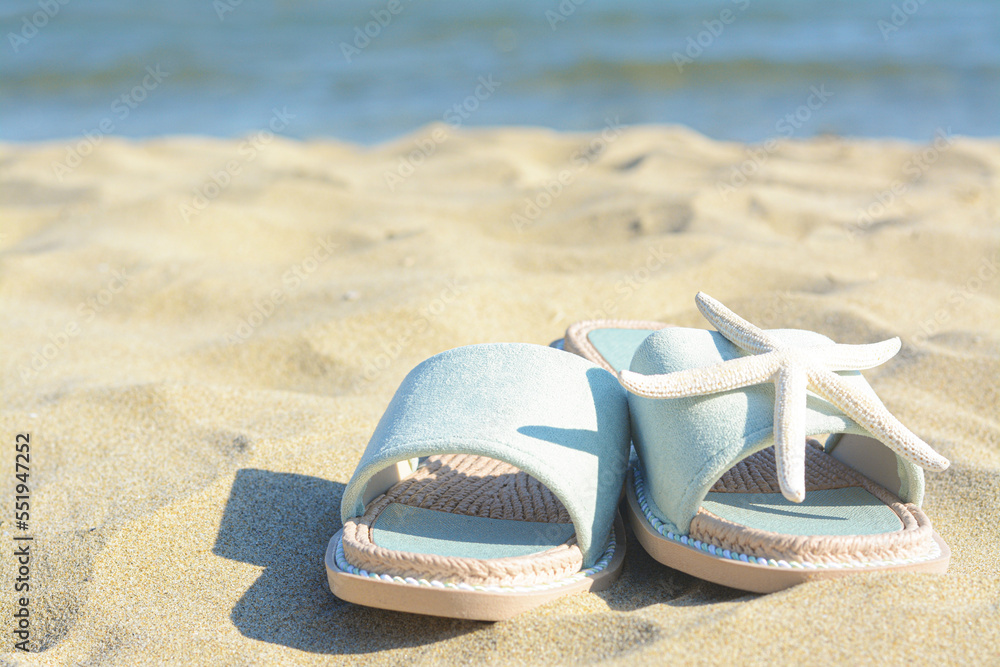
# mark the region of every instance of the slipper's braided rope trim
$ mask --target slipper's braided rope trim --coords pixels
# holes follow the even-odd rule
[[[403,578],[435,580],[487,586],[529,586],[567,578],[582,569],[583,557],[574,537],[559,546],[528,556],[488,559],[443,556],[390,550],[377,545],[372,538],[372,529],[379,516],[392,502],[455,514],[547,524],[571,524],[568,512],[559,500],[542,484],[516,467],[487,457],[468,455],[431,456],[419,470],[368,505],[364,515],[348,521],[344,526],[342,546],[347,562],[360,569]],[[539,525],[540,539],[544,539],[546,529]]]
[[[351,574],[392,583],[453,590],[501,593],[520,593],[550,590],[574,584],[599,573],[608,567],[614,556],[617,545],[617,537],[613,528],[608,544],[600,559],[592,567],[561,579],[530,585],[495,585],[473,584],[462,581],[443,581],[436,579],[405,577],[359,568],[347,561],[344,551],[343,541],[338,542],[335,553],[336,564],[342,570]]]
[[[901,503],[887,491],[854,473],[861,480],[869,483],[860,485],[887,503],[900,518],[904,528],[899,532],[870,536],[787,536],[753,529],[723,520],[702,509],[693,521],[690,534],[675,533],[652,513],[646,495],[644,479],[639,469],[633,469],[631,481],[639,504],[647,523],[663,537],[716,557],[778,568],[811,569],[876,568],[917,563],[938,558],[942,553],[933,538],[929,519],[914,505]]]

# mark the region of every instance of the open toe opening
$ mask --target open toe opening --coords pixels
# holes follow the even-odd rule
[[[690,537],[760,559],[802,563],[827,564],[886,561],[910,558],[926,554],[934,545],[929,519],[914,505],[905,503],[887,489],[826,453],[818,441],[810,440],[806,452],[806,499],[801,503],[794,503],[783,496],[778,482],[773,446],[761,451],[739,462],[719,479],[707,495],[691,525]]]
[[[903,521],[891,506],[871,492],[858,473],[826,455],[818,441],[810,439],[806,462],[806,497],[802,503],[792,502],[783,496],[778,485],[773,447],[763,450],[736,465],[719,480],[702,503],[703,510],[721,519],[759,530],[792,535],[870,535],[904,530]],[[888,491],[879,495],[886,499]]]
[[[344,547],[345,558],[357,568],[390,576],[480,585],[526,586],[580,572],[583,560],[568,511],[552,492],[530,475],[509,464],[488,457],[469,455],[442,455],[425,458],[415,472],[368,505],[364,515],[345,524]]]

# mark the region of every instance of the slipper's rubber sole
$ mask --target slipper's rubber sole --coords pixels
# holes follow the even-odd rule
[[[938,534],[934,532],[933,537],[941,551],[941,555],[934,559],[916,563],[884,566],[828,569],[777,568],[765,565],[745,563],[707,553],[699,549],[664,538],[647,521],[637,500],[631,475],[626,479],[627,512],[632,529],[643,548],[658,562],[701,579],[736,589],[759,593],[773,593],[805,582],[841,578],[865,572],[907,572],[946,573],[950,558],[950,550]]]
[[[407,584],[360,576],[341,570],[336,563],[335,552],[343,531],[339,531],[330,540],[325,557],[325,562],[331,591],[340,599],[361,605],[403,612],[471,620],[494,621],[505,620],[554,600],[573,593],[605,590],[617,579],[623,566],[626,550],[625,528],[622,518],[618,512],[614,525],[616,541],[615,553],[607,567],[598,573],[573,583],[537,591],[511,592],[468,591]]]

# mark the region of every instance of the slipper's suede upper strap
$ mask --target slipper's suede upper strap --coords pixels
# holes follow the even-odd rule
[[[721,476],[740,460],[773,444],[774,384],[766,383],[726,392],[687,398],[656,399],[629,394],[633,441],[643,467],[648,499],[652,500],[651,509],[659,518],[685,533],[710,489]],[[742,356],[742,352],[718,332],[697,329],[671,328],[651,333],[637,349],[629,369],[647,376],[713,365]],[[806,434],[870,434],[831,404],[818,396],[807,394]],[[907,502],[920,503],[923,495],[923,472],[919,467],[897,456],[898,488],[886,488]],[[807,346],[833,342],[821,334],[800,330],[769,330],[769,334],[785,344]],[[842,376],[863,391],[875,394],[859,372],[840,372]]]
[[[630,438],[627,394],[612,374],[580,357],[554,348],[525,344],[485,344],[458,348],[433,356],[408,373],[380,421],[346,489],[341,512],[343,521],[363,514],[366,501],[385,491],[409,469],[405,461],[434,454],[468,454],[485,456],[517,466],[545,485],[565,506],[573,522],[586,567],[595,563],[605,549],[628,464]]]

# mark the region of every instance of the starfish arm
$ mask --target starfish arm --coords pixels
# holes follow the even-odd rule
[[[835,373],[819,368],[809,369],[808,380],[814,390],[850,417],[900,456],[928,470],[940,472],[948,468],[950,464],[948,460],[936,452],[926,443],[908,429],[886,409],[883,404],[866,393],[860,392],[843,378]]]
[[[779,367],[780,362],[779,353],[767,353],[769,354],[740,357],[711,366],[684,370],[666,374],[645,375],[627,370],[619,372],[619,381],[630,393],[651,398],[674,398],[704,395],[726,391],[764,382],[770,380]]]
[[[827,370],[862,370],[878,366],[894,356],[900,350],[901,344],[899,337],[895,337],[878,343],[858,345],[850,345],[842,344],[818,346],[809,351]]]
[[[779,483],[783,496],[792,502],[799,503],[805,499],[806,493],[805,483],[806,401],[807,375],[804,368],[796,364],[781,365],[775,377],[774,433],[777,474]]]
[[[757,354],[763,354],[777,349],[781,347],[769,336],[763,330],[737,315],[720,302],[703,292],[699,292],[696,296],[696,303],[705,318],[724,336],[745,351]]]

